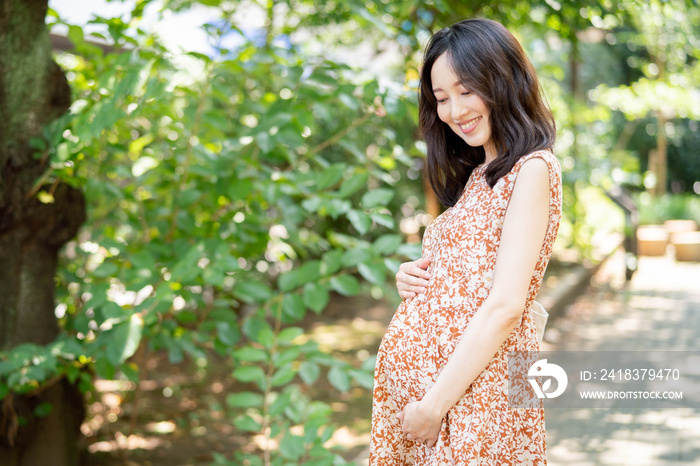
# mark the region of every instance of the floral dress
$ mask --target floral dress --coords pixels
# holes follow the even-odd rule
[[[484,165],[477,167],[472,173],[458,202],[438,217],[426,230],[423,245],[423,257],[429,258],[431,279],[426,293],[403,301],[396,311],[379,348],[374,380],[370,466],[419,465],[545,465],[546,461],[543,409],[509,408],[507,392],[508,352],[539,350],[531,307],[539,290],[557,233],[561,212],[561,178],[559,162],[550,151],[538,151],[522,157],[508,174],[499,180],[492,190],[487,184]],[[437,379],[472,317],[487,297],[491,288],[505,214],[517,175],[524,162],[535,157],[541,158],[548,164],[550,193],[549,222],[538,262],[532,277],[522,319],[487,366],[445,416],[437,444],[432,448],[407,439],[396,416],[410,402],[420,400]]]

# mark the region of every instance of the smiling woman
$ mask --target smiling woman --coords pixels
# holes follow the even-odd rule
[[[399,294],[404,298],[387,330],[378,353],[374,383],[370,464],[383,466],[424,465],[546,465],[543,409],[511,409],[508,400],[508,373],[507,356],[510,351],[535,351],[539,348],[533,314],[533,299],[539,290],[558,229],[561,212],[561,168],[551,151],[555,130],[552,115],[543,102],[534,71],[518,42],[503,26],[487,19],[465,20],[437,33],[427,46],[420,84],[420,125],[427,144],[427,176],[441,201],[450,208],[426,228],[421,259],[402,264],[396,277]]]
[[[496,150],[491,137],[491,130],[489,118],[489,111],[483,99],[468,89],[454,72],[448,61],[447,54],[442,54],[435,62],[431,71],[431,79],[433,83],[433,93],[437,101],[437,111],[439,119],[446,124],[471,147],[478,147],[483,146],[485,154],[485,162],[489,163],[496,158]]]

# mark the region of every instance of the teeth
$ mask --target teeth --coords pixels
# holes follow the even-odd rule
[[[460,125],[460,128],[465,129],[469,128],[471,126],[481,118],[482,117],[479,117],[475,118],[462,125]]]

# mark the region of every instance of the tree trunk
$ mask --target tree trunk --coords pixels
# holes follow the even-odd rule
[[[68,110],[70,103],[70,91],[63,73],[51,57],[51,48],[45,24],[48,0],[0,0],[0,328],[0,351],[7,351],[22,343],[46,344],[54,340],[59,332],[54,313],[54,295],[57,254],[62,245],[74,236],[85,218],[84,198],[80,192],[64,184],[53,185],[54,202],[45,204],[29,194],[36,180],[48,168],[47,159],[35,156],[36,149],[30,147],[30,139],[41,135],[45,125]],[[3,466],[76,465],[78,461],[77,439],[84,411],[82,397],[78,390],[63,380],[30,397],[11,394],[0,402],[0,456]],[[39,418],[32,415],[34,408],[46,400],[52,404],[53,410],[48,416]]]

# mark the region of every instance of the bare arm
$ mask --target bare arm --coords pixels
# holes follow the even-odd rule
[[[485,368],[521,319],[531,279],[540,254],[548,223],[550,190],[548,167],[545,161],[539,158],[534,158],[525,162],[519,172],[505,217],[498,254],[494,270],[493,286],[487,298],[472,319],[433,387],[429,390],[421,401],[409,404],[399,417],[403,420],[403,428],[411,440],[425,441],[431,446],[435,443],[443,417],[461,398],[467,389]]]

